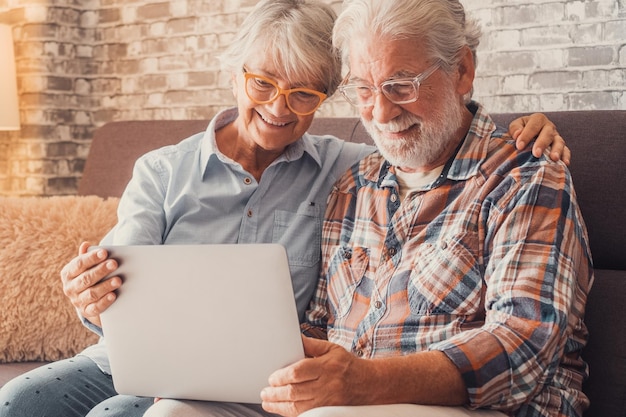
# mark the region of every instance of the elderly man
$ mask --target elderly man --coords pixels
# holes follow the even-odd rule
[[[535,157],[528,150],[518,151],[512,139],[498,130],[484,108],[471,99],[480,31],[457,0],[352,0],[336,22],[334,40],[348,59],[350,72],[340,89],[346,98],[360,109],[361,117],[380,152],[367,157],[338,182],[330,196],[323,233],[323,273],[308,318],[309,323],[327,331],[328,341],[306,339],[305,348],[309,358],[274,373],[262,394],[264,410],[292,417],[312,408],[305,416],[446,416],[503,415],[525,417],[554,416],[581,416],[589,401],[580,389],[588,369],[579,355],[588,336],[583,320],[585,302],[593,279],[587,234],[566,165]]]

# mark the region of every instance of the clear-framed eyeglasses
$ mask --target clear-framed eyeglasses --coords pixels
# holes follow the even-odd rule
[[[350,74],[344,79],[344,83],[338,87],[343,96],[353,105],[359,107],[369,107],[374,105],[374,98],[376,94],[381,93],[391,102],[397,104],[406,104],[414,102],[419,98],[419,89],[422,82],[440,68],[440,63],[437,62],[422,73],[410,78],[405,78],[393,79],[382,82],[378,87],[357,83],[347,84]]]
[[[247,72],[244,67],[245,90],[248,97],[256,104],[266,104],[271,103],[277,99],[280,95],[284,95],[287,106],[294,113],[301,116],[310,115],[316,111],[327,97],[325,93],[311,89],[305,88],[282,89],[274,80],[264,76]]]

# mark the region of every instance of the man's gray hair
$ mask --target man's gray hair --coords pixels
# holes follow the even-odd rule
[[[315,0],[262,0],[256,5],[243,22],[234,39],[220,57],[222,68],[230,72],[240,72],[248,59],[262,47],[267,60],[279,71],[277,75],[288,80],[310,81],[312,85],[323,90],[329,96],[333,94],[341,80],[341,58],[339,52],[332,44],[332,30],[335,22],[336,14],[330,6]]]
[[[462,4],[457,0],[346,0],[334,28],[333,42],[342,52],[344,59],[348,62],[350,40],[356,37],[361,37],[371,34],[389,39],[415,39],[425,43],[429,56],[425,58],[441,61],[443,69],[449,72],[460,62],[462,47],[468,46],[471,50],[476,64],[476,49],[479,43],[481,31],[476,21],[467,18]]]

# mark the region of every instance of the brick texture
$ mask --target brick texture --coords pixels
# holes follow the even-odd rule
[[[218,111],[234,103],[227,74],[220,72],[216,56],[228,43],[256,0],[184,0],[162,1],[138,0],[0,0],[0,22],[12,25],[15,45],[22,128],[20,132],[0,132],[0,195],[54,195],[74,193],[83,168],[93,129],[112,120],[147,119],[185,119],[210,118]],[[483,31],[474,96],[492,111],[534,111],[626,108],[626,2],[622,0],[463,0],[468,12],[482,23]],[[355,115],[353,109],[337,96],[322,105],[319,114],[325,116]],[[342,0],[323,0],[340,10]]]
[[[475,97],[494,112],[510,111],[608,109],[623,109],[626,101],[626,68],[624,64],[626,43],[626,3],[622,0],[585,0],[575,1],[535,0],[495,0],[487,2],[480,0],[464,0],[465,8],[482,23],[483,37],[479,50],[478,76],[475,85]]]

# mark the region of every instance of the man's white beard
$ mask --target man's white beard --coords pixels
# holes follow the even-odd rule
[[[442,97],[445,107],[433,114],[432,120],[424,121],[406,110],[400,117],[384,124],[379,123],[373,120],[368,121],[363,120],[364,126],[373,139],[381,155],[394,166],[413,169],[429,166],[434,162],[455,142],[459,140],[456,135],[463,122],[463,107],[458,104],[458,98],[451,90],[446,88],[446,97]],[[401,132],[412,127],[414,127],[402,137],[390,139],[385,136],[385,132]]]

